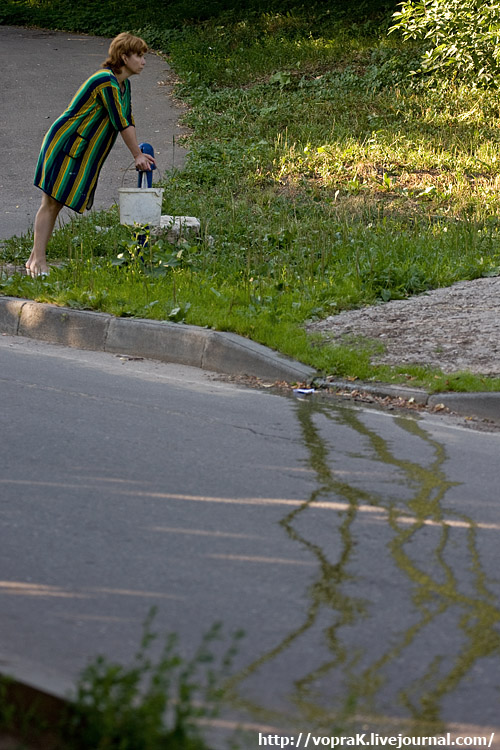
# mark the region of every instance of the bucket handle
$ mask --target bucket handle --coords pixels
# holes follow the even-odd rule
[[[127,172],[133,167],[135,167],[135,161],[134,161],[125,169],[122,176],[121,187],[123,187],[123,185],[125,178]],[[160,171],[158,167],[156,165],[156,169],[152,171],[158,171],[160,181],[162,178],[162,176]],[[138,171],[140,170],[135,170]]]

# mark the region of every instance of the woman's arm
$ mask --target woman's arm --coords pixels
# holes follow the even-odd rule
[[[134,158],[136,168],[142,171],[149,171],[151,168],[151,164],[155,164],[154,158],[147,154],[142,153],[139,148],[136,135],[136,130],[134,126],[130,126],[120,131],[123,140]]]

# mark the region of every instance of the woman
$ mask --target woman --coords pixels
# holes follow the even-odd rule
[[[144,66],[147,46],[143,40],[128,33],[121,33],[111,43],[107,58],[101,69],[89,78],[80,88],[65,111],[52,125],[44,139],[36,169],[34,184],[43,191],[42,201],[34,222],[34,240],[33,249],[26,265],[27,273],[33,277],[47,274],[46,249],[58,215],[64,205],[80,213],[92,207],[99,173],[119,133],[134,157],[136,169],[147,172],[155,162],[151,156],[141,152],[138,145],[131,105],[131,91],[129,77],[141,73]]]

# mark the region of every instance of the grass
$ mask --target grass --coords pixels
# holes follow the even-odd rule
[[[223,7],[217,16],[180,21],[181,2],[164,11],[163,22],[152,25],[143,16],[141,34],[166,52],[178,78],[176,94],[189,105],[185,120],[191,131],[186,169],[166,175],[164,200],[169,213],[199,216],[203,225],[202,237],[173,246],[161,241],[149,249],[149,268],[133,257],[128,265],[116,265],[118,254],[134,255],[134,240],[119,227],[115,211],[71,223],[55,233],[49,255],[70,260],[43,282],[16,277],[0,282],[2,293],[125,315],[176,320],[236,332],[277,349],[332,375],[410,383],[434,390],[499,390],[500,380],[463,374],[451,376],[419,367],[388,368],[370,364],[370,351],[354,342],[351,346],[335,347],[305,333],[304,322],[358,306],[400,298],[467,279],[500,273],[499,210],[497,167],[500,160],[500,120],[494,94],[444,82],[434,89],[407,77],[418,61],[419,49],[386,34],[390,16],[366,11],[355,22],[332,4],[329,12],[320,3],[306,11],[287,4],[288,10],[263,12],[254,4],[237,13]],[[30,236],[8,240],[3,249],[4,259],[25,258]]]

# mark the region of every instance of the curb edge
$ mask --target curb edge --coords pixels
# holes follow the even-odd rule
[[[118,318],[106,313],[74,309],[13,297],[0,296],[0,334],[17,335],[80,349],[116,353],[127,353],[153,360],[193,366],[227,375],[246,375],[268,380],[282,380],[290,382],[311,382],[317,375],[317,371],[310,367],[237,334],[170,322],[135,318]]]

